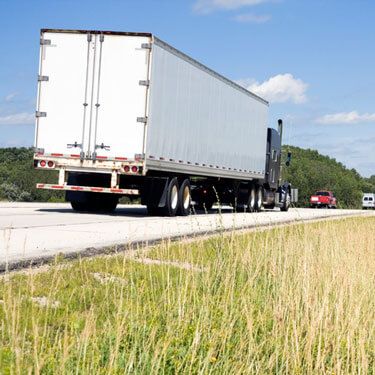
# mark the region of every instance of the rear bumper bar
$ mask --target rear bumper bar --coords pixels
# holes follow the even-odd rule
[[[126,189],[114,188],[96,187],[84,186],[64,185],[48,184],[38,183],[36,186],[37,189],[58,190],[65,191],[73,191],[88,192],[105,193],[125,195],[139,195],[139,189]]]

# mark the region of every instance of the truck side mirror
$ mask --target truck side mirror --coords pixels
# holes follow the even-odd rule
[[[289,166],[291,162],[292,154],[293,153],[289,152],[287,154],[286,164],[285,162],[286,166]]]

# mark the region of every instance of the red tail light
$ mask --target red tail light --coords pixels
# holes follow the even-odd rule
[[[133,173],[137,173],[138,171],[138,167],[136,166],[132,166],[131,170],[132,170]]]
[[[124,171],[127,173],[131,172],[130,171],[130,167],[127,165],[125,166],[124,167]]]
[[[54,167],[54,162],[52,161],[48,161],[48,167],[50,168]]]
[[[47,163],[46,162],[45,160],[41,160],[39,163],[40,167],[45,167]]]

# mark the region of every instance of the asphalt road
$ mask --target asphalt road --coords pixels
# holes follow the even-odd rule
[[[143,206],[120,205],[113,215],[100,214],[78,213],[72,211],[69,204],[39,203],[0,203],[0,268],[4,269],[6,265],[15,266],[20,263],[50,258],[59,253],[70,254],[81,252],[93,252],[104,247],[116,245],[124,245],[138,243],[147,244],[165,238],[172,238],[211,233],[221,229],[229,230],[234,228],[239,229],[261,226],[267,226],[297,221],[317,219],[336,216],[357,215],[375,215],[374,212],[355,210],[299,209],[292,209],[287,213],[276,210],[250,214],[246,213],[234,213],[229,209],[223,209],[220,215],[214,209],[208,214],[203,213],[186,217],[148,217]]]

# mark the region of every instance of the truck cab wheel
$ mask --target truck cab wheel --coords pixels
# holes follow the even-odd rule
[[[255,211],[260,212],[262,208],[263,204],[263,189],[261,186],[257,188],[256,192],[255,207]]]
[[[250,187],[248,200],[247,205],[247,211],[249,212],[253,212],[255,211],[256,203],[256,191],[254,186]]]
[[[287,193],[284,201],[281,207],[280,208],[281,211],[287,212],[289,209],[291,201],[291,198],[289,193]]]
[[[186,178],[181,185],[179,189],[178,215],[186,216],[190,214],[191,198],[191,192],[190,181]]]

